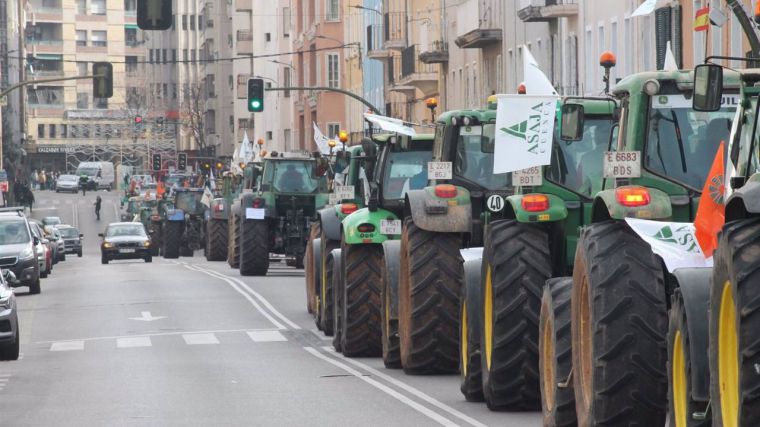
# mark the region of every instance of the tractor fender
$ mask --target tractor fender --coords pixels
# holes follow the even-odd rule
[[[545,196],[549,199],[549,209],[539,212],[529,212],[523,208],[522,201],[525,196],[521,194],[509,196],[506,199],[511,209],[509,213],[513,215],[512,217],[521,223],[550,222],[560,221],[567,218],[568,212],[564,201],[558,196],[551,194],[538,193]]]
[[[690,342],[689,347],[691,362],[691,386],[693,399],[699,401],[709,401],[709,391],[710,382],[709,373],[708,342],[709,334],[708,304],[710,297],[710,282],[712,275],[712,268],[681,268],[672,272],[679,284],[677,291],[681,293],[686,315]]]
[[[383,257],[385,270],[383,274],[387,279],[387,283],[390,294],[390,314],[389,318],[394,320],[398,319],[398,283],[400,264],[400,240],[386,240],[383,244]]]
[[[658,189],[647,187],[650,197],[650,203],[643,206],[634,207],[624,206],[617,201],[616,190],[627,187],[623,186],[616,189],[609,189],[599,192],[595,197],[592,208],[592,222],[598,222],[609,219],[621,220],[627,217],[643,219],[660,220],[670,219],[672,216],[672,208],[670,197],[664,192]]]
[[[370,212],[369,208],[362,208],[350,214],[343,219],[342,223],[342,232],[346,244],[370,244],[368,243],[380,244],[391,238],[395,237],[400,238],[400,235],[386,235],[381,232],[381,220],[398,220],[398,217],[390,211],[383,209],[378,209]],[[361,224],[370,224],[374,226],[374,231],[370,232],[360,232],[358,228]]]
[[[453,198],[441,198],[436,196],[432,186],[421,190],[412,190],[407,193],[405,199],[405,217],[411,216],[416,226],[424,230],[434,232],[461,233],[470,233],[472,224],[472,211],[469,191],[461,187],[457,187],[457,196]]]
[[[746,218],[748,214],[756,214],[760,213],[760,175],[757,174],[752,176],[748,182],[740,188],[736,189],[726,201],[725,217],[727,222],[733,220]]]
[[[166,217],[167,221],[184,221],[185,219],[184,211],[181,209],[169,209],[171,210],[167,210]]]
[[[316,287],[315,291],[321,290],[322,265],[321,258],[321,238],[314,238],[311,243],[313,251],[313,256],[312,256],[314,268],[315,268],[314,274]]]
[[[322,229],[326,237],[331,240],[340,241],[341,237],[341,222],[337,215],[334,207],[328,207],[318,211],[318,214]]]
[[[219,220],[227,220],[229,213],[229,204],[225,203],[225,199],[221,198],[217,198],[212,201],[210,207],[207,211],[210,219]]]

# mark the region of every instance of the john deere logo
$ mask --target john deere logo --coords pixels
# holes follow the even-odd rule
[[[654,235],[652,237],[665,243],[676,245],[680,247],[687,252],[698,253],[700,252],[696,239],[691,228],[685,226],[674,229],[669,225],[663,227]]]
[[[554,101],[540,102],[531,107],[527,120],[523,120],[515,124],[499,129],[503,132],[527,144],[528,148],[521,148],[532,154],[544,153],[551,144],[553,132],[553,109],[555,109],[555,105]]]
[[[666,105],[668,102],[668,97],[666,96],[660,96],[658,100],[658,102],[662,105]]]

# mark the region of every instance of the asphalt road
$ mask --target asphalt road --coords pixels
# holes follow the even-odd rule
[[[347,359],[333,352],[329,340],[315,329],[312,317],[306,312],[303,271],[275,265],[266,278],[243,278],[224,263],[207,263],[199,250],[194,257],[171,261],[156,257],[151,265],[140,261],[117,261],[100,265],[97,233],[109,222],[118,221],[118,201],[116,193],[98,192],[104,199],[101,222],[95,220],[93,203],[97,193],[79,195],[38,192],[33,217],[61,216],[64,222],[78,226],[85,237],[84,257],[68,256],[42,284],[41,295],[28,295],[26,287],[17,289],[21,329],[21,360],[0,363],[0,425],[19,426],[171,425],[376,426],[470,425],[528,426],[541,424],[540,413],[491,413],[483,404],[466,402],[460,393],[458,376],[406,376],[400,371],[384,369],[380,358]]]

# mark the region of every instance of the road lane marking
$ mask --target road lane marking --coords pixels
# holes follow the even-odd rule
[[[57,342],[85,341],[115,340],[114,339],[138,337],[153,337],[168,336],[188,334],[200,334],[207,333],[216,334],[241,332],[258,331],[270,331],[276,329],[268,328],[259,329],[255,328],[247,328],[245,329],[217,330],[191,331],[173,332],[152,333],[131,335],[111,336],[94,337],[65,340],[47,341],[39,341],[35,344],[49,344]]]
[[[332,347],[326,346],[321,348],[335,357],[351,364],[357,367],[365,370],[376,377],[381,378],[426,402],[436,407],[473,426],[482,427],[487,427],[486,425],[443,403],[415,388],[380,371],[354,359],[348,358],[334,351]]]
[[[432,410],[405,396],[382,383],[366,376],[353,368],[325,355],[318,350],[312,347],[303,347],[307,352],[318,358],[343,370],[405,404],[422,414],[444,426],[457,426],[457,424]]]
[[[279,331],[251,331],[247,332],[248,336],[255,342],[277,342],[288,341]]]
[[[208,345],[219,344],[217,337],[212,333],[198,333],[194,334],[182,334],[183,339],[187,345]]]
[[[182,263],[188,268],[193,268],[199,271],[201,271],[209,275],[213,275],[221,279],[233,281],[246,290],[257,299],[269,310],[277,317],[290,326],[293,330],[298,330],[302,329],[299,325],[289,319],[280,312],[265,298],[260,294],[252,289],[245,283],[238,279],[213,270],[204,268],[197,266],[192,266]]]
[[[326,336],[322,334],[323,333],[319,331],[314,329],[310,329],[310,332],[315,335],[318,339],[326,341],[330,341],[334,338],[332,337]]]
[[[143,337],[137,336],[139,337],[120,338],[116,340],[117,348],[124,348],[147,347],[151,347],[152,343],[149,337]]]
[[[232,280],[220,274],[218,275],[204,269],[197,267],[188,265],[183,263],[182,266],[190,270],[201,272],[209,276],[222,280],[228,284],[250,302],[258,312],[266,318],[278,329],[283,330],[287,328],[275,319],[258,304],[251,296],[247,294]]]
[[[128,318],[131,320],[142,321],[149,322],[159,320],[167,318],[166,316],[154,316],[148,311],[145,311],[141,312],[141,317]]]
[[[80,340],[78,341],[55,342],[51,344],[50,351],[80,351],[84,350],[84,341]]]

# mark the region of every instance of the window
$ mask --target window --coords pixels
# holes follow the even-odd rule
[[[86,1],[84,0],[76,0],[76,14],[79,15],[85,15],[87,14],[86,5]]]
[[[291,85],[291,68],[289,67],[285,67],[283,73],[284,73],[283,78],[285,88],[286,87],[290,87]],[[290,92],[289,90],[285,90],[284,92],[283,90],[283,96],[287,98],[288,97],[290,97]]]
[[[45,138],[45,125],[43,124],[38,124],[38,138],[41,139]]]
[[[136,56],[125,56],[125,72],[129,75],[134,75],[136,74],[138,69],[137,58]]]
[[[89,107],[88,94],[86,93],[77,93],[77,108],[80,109],[88,109]]]
[[[178,97],[178,87],[176,83],[173,83],[172,86],[172,99],[176,100]]]
[[[289,32],[291,23],[290,8],[288,7],[284,7],[283,10],[282,14],[283,20],[282,24],[283,26],[283,37],[288,38],[289,36]]]
[[[187,15],[182,15],[182,30],[187,30]]]
[[[84,30],[76,30],[75,39],[76,37],[76,46],[87,46],[87,32]]]
[[[49,137],[51,138],[55,138],[57,137],[56,126],[55,124],[50,124],[49,127]]]
[[[271,131],[267,131],[266,133],[266,137],[267,141],[272,141],[273,137],[273,132]]]
[[[196,61],[197,55],[197,51],[195,49],[191,49],[190,51],[191,55],[191,61],[194,62]]]
[[[92,31],[91,35],[92,37],[92,45],[95,46],[102,47],[106,47],[107,45],[107,32],[105,31]]]
[[[248,123],[249,123],[248,119],[238,119],[238,129],[248,129]]]
[[[162,49],[163,59],[163,63],[166,64],[168,59],[167,50],[168,49]]]
[[[90,0],[90,13],[94,15],[106,15],[106,0]]]
[[[177,61],[177,49],[172,49],[171,53],[171,57],[172,63],[176,63]]]
[[[183,61],[187,62],[188,60],[188,49],[183,49],[183,53],[182,57]]]
[[[585,70],[585,82],[583,90],[585,94],[591,93],[594,85],[594,79],[595,61],[597,57],[590,53],[594,52],[593,45],[593,35],[591,27],[587,27],[585,34],[585,50],[587,54],[585,55],[586,59]]]
[[[66,124],[62,124],[61,127],[61,138],[67,138],[68,136],[68,127]]]
[[[125,45],[128,47],[135,47],[138,45],[137,34],[137,29],[133,28],[125,28]]]
[[[265,33],[265,40],[266,42],[270,42],[271,40],[271,33]]]
[[[168,85],[167,83],[163,83],[162,87],[163,89],[163,96],[164,98],[168,98]]]
[[[88,72],[88,63],[86,62],[78,62],[76,63],[78,76],[86,76]]]
[[[610,41],[610,45],[609,50],[614,53],[618,52],[618,26],[617,21],[612,21],[611,24]],[[617,67],[613,67],[611,71],[611,78],[612,82],[616,81],[617,71]]]
[[[286,128],[283,132],[283,139],[284,147],[286,151],[288,150],[291,144],[291,130]]]
[[[730,56],[739,57],[745,56],[744,55],[742,47],[743,37],[743,31],[736,16],[732,14],[732,18],[730,24]],[[741,61],[732,61],[732,66],[738,68],[743,67],[745,63]]]
[[[624,58],[623,64],[624,70],[624,74],[627,75],[633,74],[634,70],[634,60],[633,55],[634,53],[633,38],[632,21],[630,17],[626,17],[624,21],[624,47],[623,45],[624,54],[623,58]]]
[[[340,17],[340,11],[339,0],[326,0],[326,21],[339,21]]]
[[[339,71],[339,58],[338,54],[332,53],[327,54],[328,76],[328,87],[333,88],[340,88]]]
[[[189,27],[191,31],[194,31],[196,28],[196,24],[195,26],[196,20],[196,16],[194,15],[189,15]]]
[[[340,123],[328,123],[327,126],[327,134],[328,138],[337,138],[340,131]]]
[[[206,76],[207,94],[210,98],[212,98],[216,97],[215,88],[215,76],[214,74],[210,74]]]

